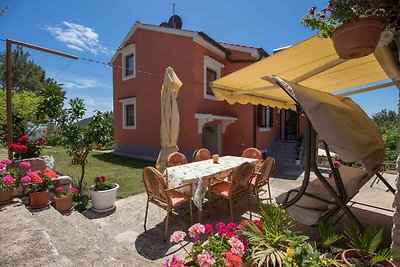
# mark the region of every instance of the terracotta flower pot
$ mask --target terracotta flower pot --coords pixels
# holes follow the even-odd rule
[[[341,258],[346,267],[349,267],[353,265],[347,260],[350,258],[361,258],[355,249],[349,249],[344,251],[343,251],[341,255]],[[391,262],[387,260],[380,262],[381,265],[390,267],[394,267],[397,265],[395,265]]]
[[[46,191],[42,192],[37,192],[29,193],[30,207],[34,209],[44,208],[50,204],[49,191]]]
[[[345,59],[354,59],[366,56],[372,53],[375,49],[379,42],[381,34],[384,28],[384,21],[377,17],[364,17],[366,18],[361,18],[353,22],[343,24],[334,29],[330,36],[333,42],[334,47],[336,51],[340,58]]]
[[[72,204],[73,206],[72,199],[73,198],[55,198],[55,205],[57,210],[61,213],[66,213],[72,210]]]
[[[0,190],[0,204],[7,204],[12,202],[13,198],[13,190],[4,191]]]

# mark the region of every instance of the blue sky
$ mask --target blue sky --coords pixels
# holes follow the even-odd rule
[[[0,6],[8,5],[8,10],[0,19],[0,38],[10,38],[58,50],[78,56],[103,62],[109,62],[113,54],[136,21],[156,25],[168,20],[172,13],[172,3],[176,4],[176,13],[183,19],[183,28],[198,31],[203,31],[217,41],[262,47],[271,54],[273,49],[296,43],[315,34],[298,22],[311,6],[325,7],[327,1],[293,0],[281,1],[277,0],[225,1],[149,0],[145,1],[123,0],[114,1],[104,0],[80,0],[69,1],[59,0],[55,1],[45,0],[0,0]],[[64,85],[68,98],[80,97],[85,100],[89,115],[96,109],[104,111],[112,110],[112,67],[80,60],[74,61],[29,50],[25,50],[30,52],[33,60],[43,67],[48,75]],[[352,97],[369,115],[384,108],[397,110],[398,93],[396,88],[392,87],[376,91],[362,94]],[[5,43],[0,41],[0,49],[5,50]]]

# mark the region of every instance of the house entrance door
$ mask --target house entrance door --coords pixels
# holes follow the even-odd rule
[[[288,110],[281,110],[281,140],[297,140],[298,138],[298,115],[296,111]]]
[[[212,154],[221,154],[221,125],[219,124],[214,124],[208,123],[204,125],[202,135],[202,141],[203,147],[208,149],[211,153]]]

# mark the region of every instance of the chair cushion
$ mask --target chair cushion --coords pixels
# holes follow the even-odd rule
[[[216,194],[225,198],[227,198],[229,197],[229,193],[230,185],[229,183],[225,183],[221,182],[221,183],[216,184],[211,187],[211,191]]]
[[[189,200],[190,199],[190,195],[174,190],[171,190],[169,193],[171,199],[172,207],[174,207],[183,203]]]
[[[342,165],[339,168],[339,172],[341,176],[343,184],[347,194],[348,200],[353,197],[364,184],[365,180],[368,176],[367,172],[362,169],[355,168]],[[329,193],[319,180],[316,179],[309,182],[306,192],[308,193],[329,201],[332,201],[333,199]],[[332,207],[332,205],[303,195],[296,203],[297,206],[301,207],[314,209],[319,210],[326,210]],[[327,180],[336,190],[336,186],[333,178],[327,178]],[[292,193],[288,200],[293,198],[297,193]],[[299,189],[300,187],[295,188]]]

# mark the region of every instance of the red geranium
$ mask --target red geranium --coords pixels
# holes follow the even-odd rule
[[[242,262],[242,258],[229,251],[222,256],[225,258],[225,265],[228,267],[238,267],[240,266]]]
[[[37,137],[37,142],[42,145],[44,145],[46,142],[47,141],[46,138],[42,137],[38,138]]]
[[[58,174],[55,172],[47,168],[43,171],[43,175],[50,179],[53,179],[58,177]]]
[[[105,176],[99,176],[101,177],[96,177],[95,180],[96,184],[97,183],[105,182],[109,179]]]
[[[20,154],[23,154],[27,153],[28,149],[29,148],[25,145],[18,145],[17,150]]]
[[[16,143],[12,143],[11,145],[10,143],[9,150],[13,152],[14,152],[18,150],[19,145]]]
[[[25,135],[21,137],[18,141],[18,142],[20,145],[24,145],[29,141],[29,137]]]

